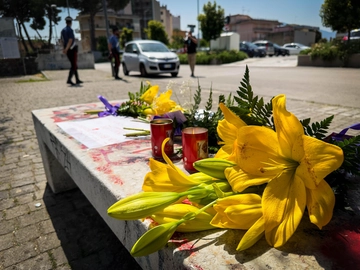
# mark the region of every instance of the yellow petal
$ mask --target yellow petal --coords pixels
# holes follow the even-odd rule
[[[288,161],[280,157],[278,153],[279,151],[279,145],[275,132],[269,128],[256,126],[246,126],[239,129],[235,148],[236,162],[242,170],[250,174],[262,177],[268,177],[273,176],[281,172],[284,168],[278,167],[274,163],[287,165]],[[270,163],[274,165],[269,165]]]
[[[215,158],[228,159],[231,154],[233,149],[232,145],[223,145],[214,156]]]
[[[301,144],[301,138],[304,133],[303,127],[299,120],[291,113],[286,110],[286,99],[285,95],[278,95],[272,100],[273,108],[273,115],[275,126],[276,131],[280,147],[281,155],[294,160],[298,161],[303,155]]]
[[[245,234],[242,238],[236,250],[241,251],[242,251],[251,247],[252,246],[263,236],[264,232],[264,221],[263,216],[256,221],[256,222]]]
[[[152,104],[154,99],[157,94],[159,90],[159,86],[157,85],[155,85],[151,87],[139,98],[149,104]]]
[[[214,206],[215,211],[217,212],[215,216],[211,221],[211,225],[222,228],[243,229],[248,229],[262,216],[261,199],[260,195],[254,194],[240,194],[222,198],[224,199],[218,199],[217,203]]]
[[[263,214],[265,223],[265,234],[267,242],[274,247],[278,247],[284,245],[293,234],[297,228],[302,218],[305,209],[306,201],[306,189],[303,181],[299,178],[293,175],[293,172],[286,172],[279,177],[270,181],[264,191],[262,199]]]
[[[172,90],[169,89],[169,90],[164,93],[161,93],[158,98],[157,97],[154,101],[154,107],[153,109],[155,110],[156,114],[160,115],[164,114],[168,112],[177,105],[175,101],[171,100],[170,99],[170,98],[172,94]]]
[[[222,103],[220,103],[219,106],[224,115],[224,117],[229,123],[233,125],[237,128],[239,128],[243,126],[246,126],[246,123],[238,116],[230,110]]]
[[[324,178],[333,171],[339,168],[343,162],[344,158],[342,149],[335,145],[326,143],[320,140],[304,135],[303,137],[305,153],[296,171],[296,173],[304,182],[307,188],[311,189],[315,189]]]
[[[217,130],[219,137],[223,140],[225,144],[232,144],[236,140],[237,136],[237,132],[238,128],[225,119],[218,121]]]
[[[257,176],[246,173],[238,167],[236,166],[229,168],[225,169],[225,174],[226,178],[234,191],[238,192],[242,192],[243,191],[247,188],[251,186],[259,185],[264,184],[268,182],[273,178],[269,177],[264,176],[262,177]]]
[[[321,229],[331,220],[335,203],[335,196],[333,191],[326,181],[322,180],[316,189],[307,189],[307,208],[309,213],[310,221]]]
[[[152,171],[159,169],[161,169],[166,170],[167,166],[167,165],[152,158],[149,158],[149,166]]]

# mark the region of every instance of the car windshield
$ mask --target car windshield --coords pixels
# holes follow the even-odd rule
[[[257,49],[257,46],[255,44],[251,43],[247,43],[247,44],[249,47],[249,48],[253,49]]]
[[[139,47],[140,46],[142,51],[145,52],[169,52],[168,48],[164,45],[160,43],[139,43]]]
[[[360,37],[360,31],[353,31],[352,33],[351,31],[351,36],[354,37]]]

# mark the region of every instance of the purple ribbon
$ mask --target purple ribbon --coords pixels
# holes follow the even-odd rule
[[[360,123],[356,123],[358,124],[354,124],[350,126],[349,127],[344,129],[334,137],[341,137],[346,134],[346,133],[349,129],[360,130]]]
[[[120,105],[121,104],[116,104],[115,106],[111,105],[106,98],[100,95],[98,97],[101,102],[105,105],[105,111],[97,113],[99,117],[109,116],[107,115],[112,115],[117,116],[117,110],[119,109]]]

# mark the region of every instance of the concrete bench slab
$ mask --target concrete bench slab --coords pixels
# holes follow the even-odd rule
[[[129,250],[136,241],[148,228],[150,220],[122,221],[111,218],[107,215],[107,208],[120,199],[136,193],[140,192],[144,176],[149,170],[147,163],[151,154],[150,139],[146,137],[132,140],[122,143],[93,149],[89,149],[65,133],[57,126],[57,122],[82,120],[93,116],[83,114],[84,110],[103,108],[103,104],[95,103],[36,110],[32,112],[34,124],[43,161],[48,183],[54,193],[63,192],[78,187],[88,199],[125,247]],[[360,221],[360,200],[352,199],[354,212],[335,211],[333,220],[321,231],[305,216],[297,231],[284,247],[277,249],[271,248],[263,238],[254,247],[242,252],[237,252],[236,248],[244,232],[240,230],[214,230],[196,233],[175,233],[172,239],[165,248],[149,256],[136,258],[140,266],[144,269],[265,269],[340,269],[355,269],[360,263],[356,250],[360,245],[359,225]],[[355,188],[351,198],[359,198],[360,183]],[[177,166],[182,167],[182,163],[178,162]]]

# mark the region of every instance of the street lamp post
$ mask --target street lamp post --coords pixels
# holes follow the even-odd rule
[[[67,4],[68,16],[70,17],[69,3],[68,0],[66,0]]]
[[[54,24],[55,34],[55,47],[58,43],[58,41],[57,32],[55,20],[53,20]],[[57,5],[53,4],[51,6],[52,9],[56,8],[55,9],[57,8]],[[53,12],[52,15],[53,16],[54,16]]]

